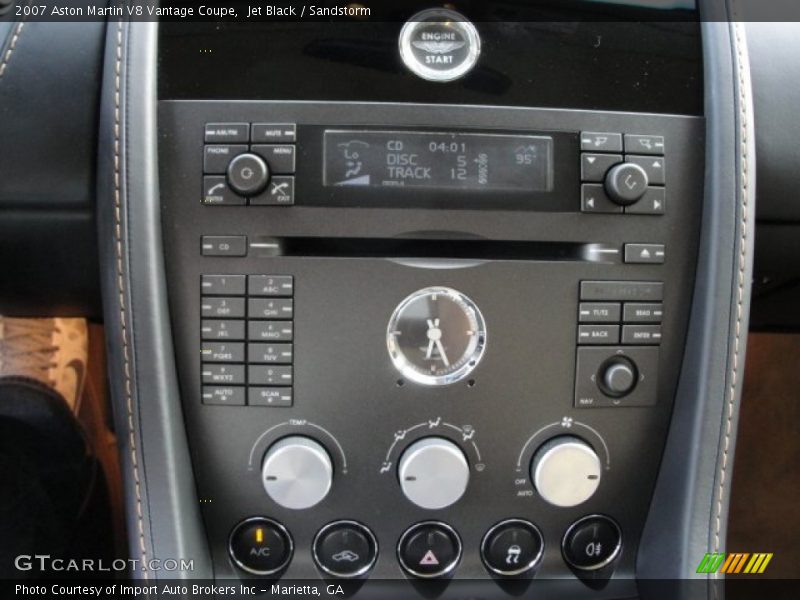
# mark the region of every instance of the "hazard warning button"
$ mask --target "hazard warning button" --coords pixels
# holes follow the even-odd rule
[[[462,549],[461,541],[456,531],[447,524],[436,521],[426,521],[412,526],[403,533],[398,544],[398,558],[401,565],[406,572],[413,576],[423,578],[436,578],[448,575],[455,569],[461,557]]]

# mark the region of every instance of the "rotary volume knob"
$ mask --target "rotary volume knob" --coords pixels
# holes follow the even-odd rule
[[[581,439],[573,436],[561,436],[548,441],[537,450],[531,465],[531,478],[537,491],[548,503],[561,507],[570,507],[578,505],[589,499],[595,492],[600,482],[602,469],[600,461],[593,449]]]
[[[291,436],[278,441],[270,447],[264,458],[262,466],[262,481],[266,492],[276,503],[286,508],[299,510],[309,508],[317,504],[325,498],[331,488],[333,472],[332,462],[325,448],[313,439],[301,436]]]
[[[626,206],[634,204],[645,194],[649,182],[647,174],[642,167],[634,163],[627,162],[618,164],[611,168],[606,175],[604,184],[607,193],[611,200],[622,206]]]
[[[430,437],[416,441],[405,450],[399,462],[398,475],[403,493],[411,502],[425,509],[440,509],[454,504],[465,492],[469,479],[469,466],[463,452],[455,443],[440,437]]]

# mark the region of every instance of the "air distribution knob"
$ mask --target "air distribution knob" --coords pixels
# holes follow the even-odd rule
[[[578,505],[589,499],[595,492],[600,482],[602,470],[600,460],[592,448],[580,438],[572,436],[560,436],[545,443],[536,451],[531,466],[531,478],[537,491],[548,503],[561,507],[570,507]]]
[[[317,504],[325,498],[331,488],[333,473],[333,467],[329,454],[321,444],[310,438],[302,436],[291,436],[282,439],[275,443],[268,449],[262,464],[262,482],[267,493],[277,504],[286,508],[299,510],[309,508]]]
[[[609,198],[616,203],[623,206],[631,205],[635,203],[645,194],[649,182],[647,174],[641,166],[633,163],[620,163],[611,168],[606,175],[604,185]]]
[[[454,504],[464,494],[470,478],[469,466],[463,451],[454,443],[442,437],[428,437],[416,441],[407,448],[401,457],[398,469],[398,475],[403,493],[411,502],[425,509],[441,509]]]

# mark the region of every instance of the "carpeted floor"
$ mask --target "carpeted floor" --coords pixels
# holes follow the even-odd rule
[[[733,480],[727,552],[773,552],[774,556],[765,573],[770,578],[800,578],[800,335],[766,334],[751,334],[748,342],[747,359]]]

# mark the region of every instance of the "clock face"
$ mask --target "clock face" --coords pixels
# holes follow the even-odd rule
[[[394,365],[403,376],[412,381],[426,385],[443,385],[457,382],[464,378],[477,366],[483,355],[486,343],[486,332],[483,317],[474,302],[458,291],[443,287],[432,287],[420,290],[412,294],[400,303],[391,317],[387,330],[387,346]]]

